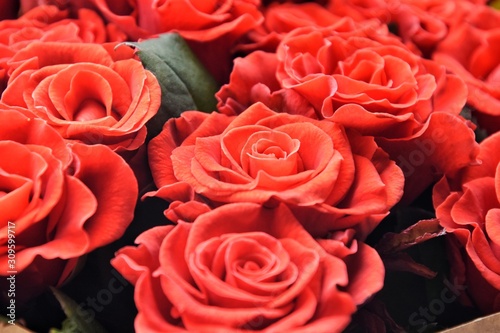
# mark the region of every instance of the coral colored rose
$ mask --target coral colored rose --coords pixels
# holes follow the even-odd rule
[[[277,202],[284,202],[298,212],[304,210],[313,214],[320,212],[325,215],[320,224],[326,229],[356,227],[360,235],[366,236],[398,201],[402,193],[403,179],[401,171],[375,143],[372,137],[363,137],[355,133],[346,133],[342,127],[335,123],[311,119],[303,116],[274,112],[258,102],[236,117],[229,117],[218,113],[184,112],[181,117],[168,120],[161,133],[149,143],[149,162],[158,191],[147,194],[171,201],[187,202],[192,199],[208,204],[212,207],[231,202],[252,202],[273,206]]]
[[[125,40],[125,35],[115,31],[110,27],[105,25],[101,18],[93,11],[86,9],[80,9],[76,18],[70,17],[67,10],[61,10],[54,6],[40,6],[33,9],[17,19],[7,20],[0,21],[0,81],[2,81],[0,88],[0,92],[5,88],[8,77],[7,73],[8,69],[8,62],[12,56],[34,41],[41,41],[46,42],[50,41],[69,42],[103,43],[109,41],[121,41]]]
[[[158,81],[152,73],[144,69],[140,61],[125,56],[115,61],[114,56],[121,57],[121,52],[110,51],[102,45],[81,43],[50,43],[33,43],[16,54],[10,62],[11,73],[7,88],[2,95],[2,102],[11,105],[25,107],[57,130],[64,138],[91,144],[105,144],[113,149],[126,150],[135,150],[143,144],[147,133],[145,123],[156,114],[161,102],[161,91]]]
[[[276,78],[275,73],[277,68],[278,62],[275,54],[258,51],[254,51],[243,58],[239,57],[234,60],[234,65],[230,77],[229,83],[222,86],[219,91],[215,95],[218,101],[217,107],[219,112],[229,115],[236,115],[241,113],[250,106],[256,102],[260,102],[275,111],[302,115],[316,119],[318,118],[314,109],[306,99],[292,89],[281,89],[280,85]]]
[[[482,161],[482,165],[465,168],[460,175],[453,179],[442,178],[435,186],[433,192],[433,199],[437,217],[442,225],[449,234],[447,236],[452,278],[458,286],[465,285],[466,289],[461,296],[463,300],[469,304],[473,303],[486,313],[496,312],[500,310],[500,153],[498,148],[500,144],[500,133],[496,133],[481,143],[478,158]]]
[[[192,223],[180,221],[174,226],[160,226],[147,231],[137,238],[138,247],[129,246],[120,250],[112,261],[112,265],[135,286],[135,300],[138,312],[135,322],[135,330],[139,332],[248,332],[252,331],[271,332],[341,332],[347,325],[357,306],[362,304],[382,287],[384,274],[382,261],[374,249],[353,239],[351,231],[335,233],[331,239],[314,240],[284,205],[271,210],[252,203],[227,204],[200,216]]]
[[[467,87],[458,76],[447,72],[445,67],[431,60],[424,59],[396,40],[378,31],[362,27],[342,33],[326,29],[298,29],[288,35],[279,46],[277,52],[278,61],[277,78],[283,88],[292,89],[303,96],[317,110],[319,117],[343,124],[347,128],[353,128],[365,135],[374,135],[381,146],[401,167],[405,160],[417,172],[406,174],[405,201],[411,201],[442,174],[455,172],[459,168],[474,161],[474,153],[477,149],[473,133],[463,119],[458,116],[467,99]],[[448,126],[455,130],[449,132],[439,145],[433,142],[433,148],[423,152],[419,147],[423,139],[443,130],[438,126]],[[452,148],[457,141],[465,142],[458,153]],[[445,125],[444,119],[449,119],[450,125]],[[444,155],[435,154],[438,148]]]
[[[118,239],[132,220],[138,193],[137,182],[133,173],[124,160],[107,147],[100,145],[88,146],[78,143],[68,145],[60,135],[43,120],[26,116],[16,110],[0,106],[0,156],[0,226],[0,262],[2,290],[7,290],[5,275],[10,275],[9,271],[16,271],[16,304],[20,304],[29,298],[33,298],[48,286],[58,286],[65,282],[75,269],[79,258],[97,248]],[[9,249],[13,249],[15,244],[15,262],[9,262]],[[1,303],[9,300],[2,298]]]
[[[445,68],[432,61],[424,59],[412,52],[394,38],[382,35],[379,31],[361,28],[341,33],[327,29],[304,28],[288,35],[277,50],[278,64],[277,77],[282,87],[292,89],[304,96],[323,117],[356,129],[365,134],[393,138],[409,137],[425,124],[431,113],[440,111],[458,115],[464,105],[467,92],[465,84],[455,75],[446,73]]]
[[[61,9],[69,9],[74,12],[81,8],[87,8],[90,4],[90,0],[20,0],[20,12],[25,13],[29,11],[34,8],[47,5],[51,5],[59,7]]]
[[[179,32],[184,38],[201,41],[212,40],[227,34],[235,34],[240,36],[256,25],[263,18],[258,8],[259,0],[216,1],[197,0],[163,1],[159,3],[135,0],[120,3],[107,0],[91,0],[98,11],[110,22],[114,23],[134,39],[147,37],[155,34],[173,31]]]
[[[438,42],[442,40],[446,35],[448,31],[448,26],[451,20],[461,20],[457,18],[457,9],[462,7],[461,1],[423,0],[400,0],[394,1],[372,0],[332,0],[327,8],[333,13],[340,16],[348,16],[359,22],[363,21],[367,19],[376,18],[385,23],[391,25],[394,33],[402,38],[403,41],[412,47],[415,45],[419,51],[428,57]]]
[[[454,12],[457,5],[454,1],[428,0],[424,1],[406,0],[402,0],[400,5],[394,10],[390,12],[391,16],[391,23],[396,25],[397,35],[401,37],[403,41],[415,44],[425,57],[429,57],[434,50],[437,44],[445,38],[448,32],[448,27],[446,23],[447,16],[455,14]]]
[[[327,8],[334,14],[341,17],[349,17],[357,21],[362,21],[375,18],[385,23],[389,22],[391,17],[390,13],[399,6],[399,1],[394,2],[382,0],[330,0],[328,3]]]
[[[274,52],[284,35],[296,28],[300,27],[309,26],[325,27],[333,24],[341,18],[333,14],[318,3],[310,2],[308,3],[273,3],[263,9],[264,21],[261,25],[247,34],[248,41],[239,46],[238,49],[247,52],[255,50],[261,50],[270,52]]]
[[[260,0],[226,0],[222,1],[206,0],[181,0],[149,1],[135,0],[118,2],[113,0],[91,0],[96,10],[102,14],[107,21],[114,24],[123,31],[133,40],[150,37],[157,34],[171,32],[180,34],[189,44],[197,56],[219,83],[226,83],[232,63],[232,54],[236,41],[246,33],[260,24],[263,19],[261,11],[259,10]]]
[[[327,119],[358,131],[365,135],[375,135],[378,144],[405,170],[405,201],[411,201],[444,173],[453,173],[458,169],[475,161],[474,155],[477,151],[474,135],[468,124],[458,115],[466,101],[467,90],[463,81],[455,75],[446,72],[445,67],[417,55],[388,33],[387,28],[374,21],[356,23],[346,17],[327,29],[311,28],[299,28],[288,34],[278,48],[277,54],[257,52],[235,60],[235,65],[228,84],[222,86],[216,96],[218,100],[218,109],[225,114],[237,114],[253,103],[261,102],[276,111],[302,114],[312,118]]]
[[[464,80],[468,87],[468,94],[467,101],[474,109],[480,126],[485,128],[491,133],[500,130],[500,54],[498,47],[500,40],[500,12],[484,5],[479,9],[468,13],[467,21],[455,26],[450,32],[445,40],[440,43],[433,55],[433,59],[445,66]]]

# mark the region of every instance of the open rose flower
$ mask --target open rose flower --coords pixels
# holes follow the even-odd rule
[[[291,89],[281,89],[280,85],[276,78],[275,73],[278,63],[277,59],[275,54],[261,51],[254,51],[243,58],[239,57],[235,59],[229,83],[222,86],[215,96],[218,99],[217,108],[219,112],[229,115],[236,115],[241,113],[254,103],[260,102],[275,111],[303,115],[312,118],[317,119],[318,117],[314,108],[298,93]]]
[[[291,89],[300,94],[315,108],[321,118],[327,119],[357,130],[362,134],[375,136],[378,143],[401,167],[406,160],[416,172],[406,172],[405,201],[410,202],[442,174],[454,172],[461,167],[474,162],[474,155],[477,150],[472,130],[459,114],[465,104],[467,96],[467,87],[459,77],[446,71],[445,67],[419,56],[397,40],[365,24],[348,31],[306,28],[298,29],[286,36],[277,50],[278,66],[276,74],[281,86],[286,89]],[[434,141],[432,151],[422,152],[419,145],[436,132],[444,132],[446,137],[437,145]],[[455,149],[449,149],[458,142],[463,142],[462,151],[457,155]],[[448,127],[448,131],[443,131],[442,126]],[[419,159],[414,158],[413,154],[419,154]]]
[[[480,126],[486,128],[490,134],[500,130],[500,52],[498,52],[498,46],[500,42],[500,11],[485,6],[478,10],[474,10],[467,13],[467,21],[456,25],[450,32],[446,39],[441,42],[433,55],[433,59],[443,65],[463,79],[468,87],[467,101],[474,110]]]
[[[2,275],[16,274],[16,305],[34,297],[48,286],[58,286],[65,282],[75,269],[80,258],[96,248],[107,244],[121,237],[132,220],[138,193],[137,182],[132,171],[121,157],[104,145],[87,146],[79,143],[68,145],[58,133],[41,119],[27,117],[22,112],[0,106],[0,156],[0,204],[2,208],[0,214],[0,267]],[[7,282],[4,276],[1,280],[3,290]],[[15,250],[15,260],[10,256]]]
[[[125,40],[126,36],[110,26],[105,26],[103,20],[94,12],[88,9],[79,9],[77,17],[71,18],[67,10],[61,10],[54,6],[41,6],[35,8],[18,18],[0,21],[0,80],[1,81],[0,91],[3,91],[7,81],[8,62],[12,56],[34,41],[45,41],[74,42],[103,43],[109,41],[121,41]]]
[[[326,215],[319,222],[326,231],[339,227],[356,227],[360,235],[366,236],[399,200],[402,194],[403,178],[401,171],[375,143],[372,137],[364,137],[354,133],[346,133],[342,126],[332,122],[315,120],[299,115],[273,112],[261,103],[256,103],[235,118],[216,113],[208,114],[195,111],[184,112],[180,118],[170,119],[165,125],[162,132],[149,143],[149,160],[154,180],[159,190],[148,194],[172,201],[186,202],[193,199],[207,203],[212,207],[231,202],[252,202],[273,206],[277,202],[284,202],[299,213],[305,210],[313,214],[320,212]]]
[[[47,5],[51,5],[59,7],[61,9],[68,9],[72,12],[76,12],[81,8],[85,8],[90,7],[90,0],[18,0],[20,3],[20,12],[25,13],[29,11],[34,8]]]
[[[479,6],[472,5],[466,1],[419,0],[378,1],[354,0],[333,1],[330,6],[330,10],[335,13],[345,12],[345,8],[353,9],[353,4],[356,3],[360,7],[355,7],[352,17],[358,20],[363,20],[363,17],[377,17],[383,22],[389,24],[396,35],[401,37],[402,41],[413,48],[414,46],[424,57],[429,58],[437,44],[445,38],[448,32],[449,26],[467,19],[466,17],[473,11],[479,10]],[[346,6],[338,5],[339,2],[346,2]],[[362,14],[361,18],[358,16]]]
[[[174,31],[178,32],[187,39],[202,40],[211,40],[227,34],[235,34],[240,36],[256,25],[262,18],[260,11],[258,10],[259,0],[212,1],[198,0],[185,0],[175,1],[169,0],[156,3],[133,0],[119,5],[108,0],[90,0],[98,11],[110,22],[114,23],[134,39],[147,37],[159,33]]]
[[[238,114],[252,103],[261,102],[276,111],[304,114],[309,117],[329,120],[358,131],[364,135],[374,136],[377,142],[405,171],[405,201],[410,202],[444,173],[452,173],[464,166],[474,162],[477,149],[473,131],[459,114],[467,99],[467,87],[459,77],[446,71],[445,67],[417,55],[388,32],[386,27],[375,21],[357,23],[346,17],[328,28],[305,27],[296,29],[284,37],[275,54],[259,52],[235,60],[235,65],[228,84],[222,86],[217,95],[219,111],[228,114]],[[458,154],[454,147],[460,143],[462,148]]]
[[[204,65],[220,83],[226,82],[232,62],[232,50],[237,40],[249,31],[259,25],[263,19],[262,14],[259,9],[260,0],[226,0],[222,1],[202,0],[183,0],[147,1],[136,0],[117,2],[113,0],[89,0],[97,11],[109,22],[115,24],[133,40],[151,37],[157,34],[171,32],[178,33],[189,42],[190,46]]]
[[[130,48],[120,47],[115,51],[100,44],[80,43],[46,43],[36,42],[19,51],[11,60],[9,69],[11,73],[7,87],[2,96],[1,101],[9,105],[25,107],[57,130],[64,138],[91,144],[103,144],[118,150],[135,150],[144,143],[147,132],[145,125],[158,111],[161,101],[161,91],[158,81],[152,73],[144,69],[140,61],[129,55],[122,55]]]
[[[278,67],[276,74],[281,86],[295,90],[305,97],[323,117],[356,129],[365,134],[393,138],[409,137],[423,127],[432,112],[442,112],[458,115],[465,103],[467,90],[462,80],[455,75],[447,73],[445,67],[417,55],[393,38],[365,25],[358,29],[354,24],[352,31],[342,32],[329,29],[320,29],[306,28],[296,30],[285,38],[277,49]]]
[[[448,241],[452,276],[457,285],[466,285],[466,292],[461,297],[469,304],[476,304],[485,314],[500,311],[500,153],[498,149],[500,142],[500,132],[486,139],[480,145],[481,149],[478,157],[483,163],[478,166],[472,166],[464,169],[460,176],[453,179],[444,178],[438,182],[434,188],[433,199],[437,218],[448,233]]]
[[[272,3],[263,9],[264,19],[263,23],[246,35],[249,41],[238,46],[238,50],[247,52],[257,50],[261,50],[270,52],[274,52],[279,43],[287,33],[298,27],[311,26],[323,27],[332,25],[341,18],[333,14],[321,5],[313,2],[306,3]]]
[[[444,39],[448,33],[447,16],[457,14],[453,12],[457,6],[455,1],[427,0],[423,1],[407,0],[402,0],[400,4],[392,11],[390,11],[391,17],[391,22],[397,26],[397,35],[401,37],[404,42],[411,42],[415,44],[425,57],[429,57],[438,43]]]
[[[112,261],[112,265],[135,286],[135,300],[138,311],[134,328],[139,332],[184,332],[188,331],[205,332],[315,332],[328,333],[341,332],[348,324],[357,307],[362,304],[383,286],[384,268],[380,258],[374,249],[353,239],[351,230],[334,234],[331,239],[316,240],[306,231],[285,206],[269,209],[250,203],[237,203],[223,206],[201,215],[192,223],[180,221],[174,226],[161,226],[148,230],[137,238],[138,247],[126,247],[120,250]]]

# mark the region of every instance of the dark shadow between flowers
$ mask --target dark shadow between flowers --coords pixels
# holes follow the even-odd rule
[[[137,312],[134,302],[134,288],[111,266],[110,262],[116,251],[125,246],[134,244],[135,238],[144,231],[156,226],[171,223],[163,216],[163,211],[168,207],[168,203],[160,199],[154,198],[149,198],[138,202],[135,211],[135,218],[123,236],[117,241],[94,251],[82,259],[84,262],[81,269],[72,279],[59,289],[78,304],[77,314],[81,315],[83,320],[91,322],[95,320],[108,332],[134,333],[134,322]],[[50,290],[29,302],[25,307],[19,309],[19,317],[25,321],[27,328],[40,333],[47,332],[52,328],[59,328],[66,317],[60,305]]]
[[[404,332],[416,333],[433,332],[456,326],[480,316],[478,312],[472,308],[461,305],[459,301],[460,294],[466,292],[466,287],[460,288],[454,287],[449,275],[449,267],[445,247],[445,236],[439,236],[410,247],[404,251],[417,263],[423,265],[437,274],[432,278],[426,278],[413,273],[386,268],[384,287],[374,298],[371,303],[365,305],[365,313],[361,310],[353,318],[352,323],[346,332],[363,332],[366,318],[366,310],[377,321],[383,324],[387,332],[399,332],[398,327]],[[420,220],[434,219],[435,215],[432,204],[432,185],[418,197],[409,207],[395,207],[367,239],[368,244],[375,247],[385,233],[398,233],[413,225]],[[392,319],[397,326],[392,327]],[[390,317],[385,316],[390,313]]]

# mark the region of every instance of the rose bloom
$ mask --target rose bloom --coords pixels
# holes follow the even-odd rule
[[[348,134],[340,124],[312,119],[299,115],[273,112],[261,103],[257,103],[235,118],[216,113],[208,114],[195,111],[184,112],[179,118],[172,118],[165,124],[162,132],[148,143],[149,161],[153,177],[159,190],[146,195],[159,197],[169,201],[199,201],[207,204],[212,208],[229,202],[253,202],[273,207],[278,202],[285,202],[298,214],[325,214],[318,222],[325,230],[351,227],[356,228],[360,237],[367,235],[399,200],[402,194],[403,180],[402,172],[375,143],[372,137],[365,137],[353,132]]]
[[[293,90],[303,96],[319,114],[319,118],[327,119],[358,131],[364,135],[374,135],[379,145],[405,170],[405,202],[411,201],[442,174],[451,174],[463,166],[474,163],[477,150],[473,132],[463,118],[459,116],[467,97],[467,86],[458,76],[447,72],[446,68],[431,60],[422,58],[391,36],[365,23],[349,30],[347,25],[341,30],[305,28],[297,29],[285,37],[277,50],[278,66],[276,72],[277,78],[283,88]],[[439,134],[443,137],[437,142],[434,137]],[[457,142],[463,143],[457,152]],[[429,141],[428,148],[422,148]]]
[[[61,9],[69,9],[75,11],[81,8],[88,7],[90,0],[32,0],[18,0],[20,3],[20,12],[25,13],[36,7],[48,5],[52,5],[57,6]]]
[[[356,25],[347,21],[336,30],[308,28],[298,29],[288,35],[280,45],[277,51],[278,65],[276,76],[282,87],[292,89],[304,96],[323,118],[338,122],[355,129],[364,134],[394,138],[408,137],[420,129],[427,121],[431,113],[440,111],[458,115],[464,105],[467,92],[466,86],[460,78],[446,72],[445,67],[417,55],[375,25]]]
[[[477,150],[473,132],[463,118],[458,116],[467,99],[467,87],[459,77],[446,71],[445,67],[415,54],[395,37],[389,34],[386,27],[375,21],[356,23],[348,17],[327,28],[299,27],[284,37],[275,54],[262,52],[237,59],[228,84],[224,85],[217,94],[219,111],[228,114],[238,114],[252,103],[262,102],[274,110],[302,114],[314,118],[329,120],[376,138],[377,142],[405,171],[405,201],[410,202],[444,173],[453,173],[458,169],[475,161],[474,157]]]
[[[25,107],[57,130],[64,138],[89,144],[104,144],[115,150],[135,150],[144,143],[147,132],[145,125],[158,111],[161,101],[161,91],[158,81],[152,73],[144,69],[140,61],[133,58],[133,51],[125,46],[113,51],[113,45],[105,45],[85,43],[44,43],[38,42],[31,44],[17,53],[10,62],[10,76],[7,87],[1,96],[1,101],[9,105]]]
[[[133,40],[150,37],[162,33],[179,33],[188,43],[203,64],[219,83],[226,83],[232,63],[232,53],[237,40],[249,31],[259,25],[263,19],[262,14],[259,8],[260,0],[227,0],[223,1],[205,0],[183,0],[147,1],[135,0],[118,2],[113,0],[89,0],[93,6],[107,21],[116,25]]]
[[[330,0],[326,7],[334,14],[341,17],[349,17],[359,22],[375,18],[384,23],[388,23],[391,17],[390,12],[399,6],[399,1],[395,2],[383,0]]]
[[[179,32],[185,38],[201,41],[212,40],[228,33],[241,35],[257,24],[262,18],[258,7],[260,0],[246,0],[224,1],[188,0],[175,1],[169,0],[157,3],[135,0],[119,3],[106,0],[89,0],[95,7],[108,21],[117,25],[133,39],[144,38],[155,34],[173,31]]]
[[[138,312],[135,322],[135,330],[139,332],[248,332],[252,331],[271,332],[341,332],[348,324],[357,307],[382,288],[384,276],[384,268],[380,258],[374,249],[352,238],[352,230],[336,233],[329,239],[315,240],[283,205],[270,209],[251,203],[236,203],[223,206],[201,215],[192,224],[179,220],[175,226],[161,226],[148,230],[137,238],[137,247],[128,246],[120,250],[112,261],[112,265],[128,280],[135,285],[135,300]]]
[[[434,186],[433,199],[437,217],[442,225],[449,234],[447,236],[452,277],[457,285],[464,290],[462,300],[470,305],[474,304],[485,313],[496,312],[500,310],[500,183],[500,154],[498,148],[500,144],[500,133],[496,133],[482,141],[478,158],[482,161],[481,165],[468,167],[463,170],[458,177],[451,179],[443,178]]]
[[[416,46],[419,51],[427,58],[431,54],[438,43],[445,38],[448,32],[448,27],[455,22],[466,20],[471,11],[476,11],[478,6],[465,1],[421,0],[376,1],[357,0],[336,1],[330,3],[329,9],[338,15],[344,14],[360,21],[370,18],[376,18],[385,23],[392,25],[395,34],[401,37],[402,41],[411,46]]]
[[[21,304],[28,299],[35,297],[48,286],[60,286],[71,276],[82,256],[121,237],[132,220],[138,193],[137,182],[132,171],[122,158],[104,145],[88,146],[78,143],[68,145],[60,135],[42,119],[30,118],[24,115],[28,111],[0,106],[0,172],[0,248],[1,290],[8,290],[6,277],[16,271],[16,304]],[[2,303],[9,301],[3,293]],[[15,250],[15,260],[11,257]]]
[[[263,23],[246,35],[247,41],[237,46],[240,52],[250,53],[252,51],[258,50],[274,52],[284,35],[298,27],[311,26],[323,27],[332,25],[341,18],[333,14],[321,5],[313,2],[303,3],[293,3],[287,2],[285,3],[272,3],[263,9],[264,19]]]
[[[275,54],[261,51],[254,51],[244,57],[239,57],[234,60],[234,66],[231,73],[229,83],[222,86],[215,95],[218,101],[217,106],[218,111],[224,114],[230,115],[236,115],[241,113],[254,103],[260,102],[277,112],[282,112],[303,115],[311,118],[318,119],[315,109],[298,93],[291,89],[282,89],[274,74],[277,68],[278,62]]]
[[[97,13],[87,9],[80,9],[75,18],[71,17],[67,10],[61,10],[54,6],[41,6],[35,8],[16,19],[0,21],[0,82],[0,92],[4,89],[7,81],[8,61],[19,51],[34,41],[86,42],[87,43],[103,43],[109,41],[124,41],[126,36],[109,25],[104,25],[104,23]]]
[[[500,41],[500,13],[495,9],[485,6],[480,6],[473,11],[468,12],[467,19],[451,29],[446,39],[441,42],[433,55],[433,59],[443,65],[463,79],[468,87],[468,92],[467,102],[475,111],[474,115],[477,117],[479,125],[492,133],[500,130],[500,54],[496,48]]]
[[[445,38],[448,32],[447,17],[452,15],[456,15],[456,7],[458,6],[455,1],[428,0],[422,1],[418,0],[402,0],[399,6],[395,7],[390,13],[391,17],[391,23],[396,24],[397,35],[401,37],[404,42],[410,42],[416,45],[421,52],[425,57],[429,57],[434,50],[437,44]]]

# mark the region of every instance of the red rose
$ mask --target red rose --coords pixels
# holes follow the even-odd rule
[[[249,31],[259,25],[263,19],[259,8],[260,0],[231,0],[218,1],[196,0],[168,0],[159,2],[143,1],[136,0],[117,2],[113,0],[90,0],[107,21],[112,23],[128,34],[131,39],[147,38],[160,33],[174,32],[179,34],[188,41],[190,46],[203,64],[212,74],[218,82],[226,82],[232,62],[232,51],[237,40]]]
[[[404,42],[415,44],[425,57],[429,57],[438,43],[445,38],[448,32],[448,28],[446,22],[446,17],[451,14],[455,14],[454,10],[456,6],[455,1],[429,0],[423,1],[407,0],[403,0],[400,5],[390,12],[391,16],[391,22],[396,25],[397,35],[401,37]]]
[[[247,52],[256,50],[260,50],[274,52],[284,35],[296,28],[307,26],[325,27],[333,24],[341,18],[333,14],[318,3],[309,2],[300,4],[292,3],[273,3],[263,9],[264,21],[261,25],[247,34],[248,41],[238,47],[238,49]]]
[[[261,102],[276,112],[284,112],[292,114],[299,114],[317,119],[316,113],[313,107],[299,94],[291,89],[281,89],[280,85],[276,78],[275,73],[277,68],[278,62],[275,54],[258,51],[254,51],[243,58],[239,57],[234,60],[234,65],[230,77],[229,83],[222,86],[219,91],[215,95],[218,101],[217,107],[219,112],[229,115],[236,115],[241,113],[254,103]]]
[[[314,240],[283,204],[272,210],[250,202],[226,205],[201,215],[192,223],[178,221],[177,226],[160,226],[147,231],[137,238],[138,247],[126,247],[120,250],[111,264],[135,286],[135,300],[139,312],[135,322],[135,331],[162,332],[247,332],[254,330],[269,332],[341,332],[347,325],[358,306],[383,287],[384,267],[376,251],[368,246],[353,239],[351,231],[335,233],[331,239]]]
[[[443,65],[463,79],[468,87],[468,94],[467,101],[474,109],[480,126],[492,133],[500,130],[500,52],[498,52],[498,46],[500,42],[500,12],[484,5],[473,11],[468,12],[467,21],[457,25],[450,31],[446,39],[440,43],[433,56],[434,60]]]
[[[15,110],[1,107],[0,114],[0,153],[2,157],[0,161],[0,221],[1,235],[0,270],[2,275],[16,274],[16,303],[34,297],[48,286],[60,286],[73,272],[80,257],[119,238],[132,220],[138,193],[136,178],[124,160],[103,145],[88,146],[78,143],[67,145],[63,138],[41,119],[30,118]],[[1,280],[3,291],[7,282],[4,276]]]
[[[75,11],[81,8],[88,7],[91,0],[20,0],[20,9],[21,13],[25,13],[36,7],[48,5],[52,5],[57,6],[61,9],[69,9]]]
[[[223,86],[217,94],[219,110],[227,114],[237,114],[251,103],[260,102],[277,111],[300,113],[312,118],[327,119],[358,131],[365,135],[375,136],[378,144],[404,169],[406,178],[405,201],[411,201],[443,173],[453,173],[457,169],[473,162],[477,147],[472,130],[459,114],[465,103],[467,92],[464,82],[455,75],[446,72],[445,67],[417,55],[388,33],[387,28],[378,22],[370,21],[358,24],[347,18],[326,29],[308,28],[297,28],[284,38],[277,50],[277,54],[259,52],[235,60],[235,65],[228,84]]]
[[[463,82],[455,75],[446,73],[445,68],[432,61],[424,59],[412,52],[396,39],[372,25],[353,25],[347,21],[344,25],[336,30],[304,28],[296,30],[285,38],[277,51],[278,62],[277,77],[282,87],[293,89],[305,97],[323,117],[356,129],[365,134],[389,138],[401,138],[408,137],[424,126],[431,113],[439,111],[458,115],[465,103],[467,91]]]
[[[403,179],[401,171],[375,143],[372,137],[363,137],[355,133],[346,133],[342,126],[332,122],[315,120],[302,116],[274,112],[258,102],[236,117],[229,117],[218,113],[184,112],[181,117],[167,121],[162,132],[149,143],[149,162],[158,191],[149,194],[171,201],[179,200],[185,202],[193,199],[207,203],[212,207],[231,202],[253,202],[272,206],[277,201],[286,203],[300,214],[303,209],[312,214],[326,214],[320,223],[324,230],[353,227],[364,237],[368,234],[398,201],[402,193]]]
[[[160,3],[149,3],[136,0],[119,3],[107,0],[91,0],[99,12],[101,12],[108,21],[114,23],[134,39],[147,37],[155,34],[173,31],[179,32],[184,38],[201,41],[212,40],[227,34],[241,35],[255,26],[258,21],[262,19],[258,8],[259,0],[251,0],[222,1],[222,3],[212,1],[198,0],[164,1]]]
[[[312,104],[320,117],[343,124],[347,128],[353,128],[365,135],[373,135],[384,150],[402,166],[400,159],[409,161],[414,151],[419,149],[417,144],[424,138],[435,132],[439,122],[443,126],[446,120],[455,131],[447,134],[450,140],[442,140],[439,145],[444,155],[436,154],[438,144],[434,143],[435,148],[429,153],[425,153],[416,161],[410,162],[412,168],[419,170],[415,173],[406,173],[405,201],[411,201],[436,179],[436,175],[453,172],[463,165],[474,161],[475,144],[473,133],[458,115],[465,103],[467,92],[464,82],[457,76],[446,72],[445,67],[417,55],[394,38],[373,26],[364,24],[352,26],[344,25],[345,30],[311,29],[297,29],[283,40],[277,51],[278,63],[277,78],[283,88],[295,90]],[[456,141],[466,142],[457,155],[457,149],[450,149]],[[442,160],[449,162],[443,165]]]
[[[500,310],[500,156],[498,148],[500,143],[500,132],[487,138],[481,143],[478,158],[482,161],[481,165],[468,167],[463,170],[459,176],[453,179],[442,178],[434,187],[433,198],[437,218],[448,233],[448,242],[452,277],[457,285],[465,285],[466,288],[462,295],[462,299],[470,304],[470,299],[485,313],[496,312]]]
[[[155,115],[161,103],[161,92],[159,84],[152,73],[144,69],[140,61],[131,58],[113,59],[121,56],[121,52],[108,51],[103,45],[80,43],[50,43],[33,43],[16,54],[10,62],[12,72],[6,89],[2,95],[2,102],[10,105],[26,107],[37,116],[43,119],[64,137],[69,140],[81,141],[88,144],[103,144],[115,149],[135,150],[143,144],[146,136],[145,123]]]
[[[8,79],[8,62],[12,56],[34,41],[47,41],[102,43],[108,41],[123,41],[125,36],[115,32],[112,29],[105,26],[101,18],[93,11],[86,9],[82,9],[78,11],[78,18],[70,18],[68,11],[63,11],[54,6],[41,6],[33,9],[19,18],[10,20],[4,20],[0,21],[0,92],[4,90]]]
[[[349,17],[357,21],[362,21],[375,18],[385,23],[391,19],[390,13],[393,9],[398,7],[399,2],[395,2],[380,0],[330,0],[327,7],[332,13],[341,17]]]

